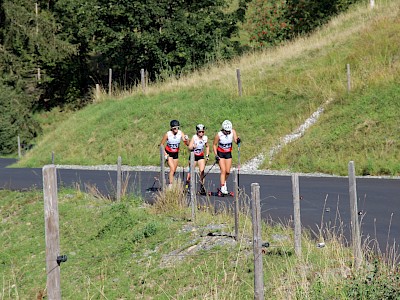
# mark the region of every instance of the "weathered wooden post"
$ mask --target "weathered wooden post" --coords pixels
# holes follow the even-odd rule
[[[238,93],[241,98],[242,95],[242,88],[241,75],[239,67],[238,69],[237,67],[236,71],[238,86]]]
[[[101,96],[100,86],[101,85],[97,84],[95,86],[95,101],[98,102],[100,101],[100,94]]]
[[[260,188],[258,183],[252,183],[251,186],[252,212],[253,239],[254,270],[254,300],[264,300],[263,272],[262,249],[261,224],[261,218],[260,195]]]
[[[194,164],[194,151],[191,151],[190,154],[190,192],[191,204],[192,218],[193,222],[195,220],[196,200],[196,176]]]
[[[351,79],[350,64],[347,64],[346,69],[347,67],[347,91],[350,92],[351,90]]]
[[[117,165],[117,187],[116,200],[119,201],[121,200],[121,186],[122,186],[121,182],[122,178],[121,163],[122,161],[121,156],[118,156]]]
[[[18,157],[21,158],[22,157],[21,150],[21,146],[20,137],[18,134],[17,138],[18,148]]]
[[[54,164],[55,160],[54,151],[52,151],[51,160],[52,164]]]
[[[141,80],[142,92],[145,93],[146,91],[146,85],[145,70],[143,69],[141,69]]]
[[[164,191],[165,189],[166,184],[165,177],[165,157],[164,146],[162,145],[160,145],[160,180],[161,190]]]
[[[108,83],[109,91],[109,96],[113,95],[112,94],[112,70],[113,69],[109,68],[109,85]]]
[[[353,161],[350,161],[348,165],[349,183],[350,207],[351,218],[352,248],[353,246],[354,265],[357,270],[361,265],[362,260],[361,241],[360,230],[358,218],[357,192],[356,187],[355,167]]]
[[[43,176],[44,209],[45,225],[46,258],[47,286],[47,293],[48,299],[56,300],[61,299],[60,274],[60,268],[57,260],[60,252],[59,239],[59,222],[58,207],[57,184],[57,180],[56,169],[54,165],[45,165],[42,170]]]
[[[238,241],[239,237],[239,197],[238,178],[238,174],[236,169],[233,170],[234,189],[235,204],[234,208],[235,222],[235,240]]]
[[[301,228],[300,207],[299,185],[299,181],[298,174],[293,174],[292,177],[292,191],[293,195],[294,215],[294,244],[295,252],[298,257],[300,257],[302,253],[301,248]]]

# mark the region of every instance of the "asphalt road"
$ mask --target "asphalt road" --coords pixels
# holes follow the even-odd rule
[[[387,247],[400,240],[400,179],[363,178],[357,178],[358,207],[360,212],[361,229],[364,241],[368,241],[371,248],[374,240],[378,241],[381,251],[385,251]],[[350,211],[348,179],[343,177],[328,177],[300,176],[299,180],[301,200],[301,219],[303,225],[315,232],[321,227],[334,229],[348,238],[350,227]],[[241,203],[248,202],[251,194],[251,183],[258,183],[260,187],[262,218],[271,222],[278,222],[289,223],[293,216],[292,185],[290,176],[257,175],[240,174]],[[58,186],[77,187],[84,191],[90,188],[95,188],[104,195],[115,196],[116,176],[116,171],[77,170],[65,169],[57,169]],[[0,159],[0,189],[21,190],[28,190],[33,188],[42,189],[42,169],[36,168],[4,168],[14,162],[10,159]],[[158,186],[154,179],[159,177],[159,172],[139,171],[130,171],[130,192],[140,193],[147,201],[151,202],[153,194],[146,191],[147,187]],[[209,190],[217,190],[219,173],[208,173],[206,180],[206,185]],[[232,207],[234,198],[228,197],[220,198],[211,196],[211,201],[217,208],[224,204]],[[228,181],[228,187],[233,188],[232,175]]]

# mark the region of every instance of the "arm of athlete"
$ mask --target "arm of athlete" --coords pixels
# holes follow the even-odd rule
[[[213,143],[213,151],[215,155],[216,160],[218,161],[219,159],[217,149],[219,141],[219,137],[218,132],[215,136]]]
[[[209,156],[209,151],[210,149],[208,141],[205,145],[206,147],[206,159],[208,162]]]
[[[238,135],[237,134],[236,130],[232,129],[233,136],[235,143],[237,143],[239,145],[241,141]]]
[[[161,145],[164,146],[165,142],[166,142],[168,137],[167,133],[166,132],[162,139],[159,145],[160,147]],[[165,146],[164,148],[164,155],[167,156],[167,154],[165,150]]]
[[[189,139],[187,135],[186,136],[182,130],[182,139],[185,145],[188,146],[189,146]]]
[[[193,139],[191,139],[189,144],[188,147],[191,152],[194,148],[194,137],[191,138]]]

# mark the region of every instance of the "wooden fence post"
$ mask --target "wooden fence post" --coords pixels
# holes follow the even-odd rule
[[[116,200],[119,201],[121,200],[121,186],[122,186],[121,182],[122,178],[121,165],[121,156],[118,156],[117,165],[117,187]]]
[[[141,80],[142,92],[145,93],[146,91],[146,87],[145,70],[143,69],[141,69]]]
[[[238,86],[238,93],[241,98],[242,95],[242,85],[241,78],[240,69],[238,68],[237,67],[236,71]]]
[[[251,186],[252,212],[253,239],[254,270],[254,300],[264,300],[263,272],[262,249],[261,224],[261,218],[260,195],[260,187],[258,183],[252,183]]]
[[[101,96],[100,86],[101,85],[97,84],[95,86],[95,101],[98,102],[100,101],[100,94]]]
[[[42,170],[43,176],[44,209],[45,225],[46,257],[47,287],[47,293],[48,299],[56,300],[61,299],[60,274],[60,268],[57,259],[60,253],[59,238],[59,222],[58,207],[57,184],[57,180],[56,169],[54,165],[45,165]]]
[[[22,156],[21,151],[22,153],[21,148],[20,136],[18,134],[17,138],[18,148],[18,157],[21,158]]]
[[[54,151],[52,151],[51,159],[52,163],[53,165],[55,161]]]
[[[301,228],[300,207],[299,185],[299,179],[298,174],[293,174],[292,177],[292,191],[293,195],[294,215],[294,244],[295,252],[298,257],[300,257],[302,253],[301,248]]]
[[[234,209],[235,219],[235,240],[238,241],[239,237],[239,201],[238,196],[239,198],[238,178],[238,174],[236,169],[233,170],[234,189],[235,205]]]
[[[347,67],[347,91],[350,92],[351,90],[351,79],[350,64],[347,64],[346,69]]]
[[[191,205],[192,217],[192,221],[196,220],[195,219],[196,201],[196,177],[194,160],[194,151],[191,151],[190,154],[190,191]]]
[[[113,95],[112,94],[112,70],[113,69],[109,68],[109,96]]]
[[[360,266],[362,261],[361,240],[358,216],[357,194],[356,185],[355,171],[354,162],[350,161],[348,165],[349,187],[350,204],[351,222],[352,245],[353,249],[354,261],[354,265],[357,270]]]
[[[160,145],[160,180],[161,190],[164,191],[165,189],[166,184],[165,177],[165,159],[164,146],[162,145]]]

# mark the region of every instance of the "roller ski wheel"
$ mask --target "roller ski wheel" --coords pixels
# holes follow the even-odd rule
[[[228,194],[223,194],[223,193],[219,191],[217,192],[208,192],[208,196],[223,197],[234,197],[234,192],[228,192]]]

